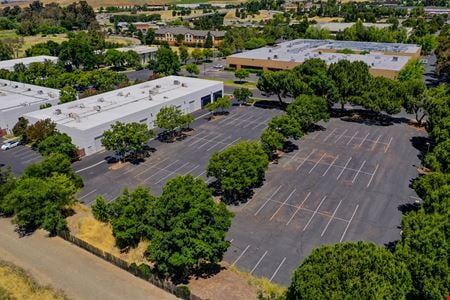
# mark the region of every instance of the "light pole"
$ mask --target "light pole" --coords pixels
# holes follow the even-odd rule
[[[426,142],[427,148],[427,155],[429,153],[430,145],[430,143],[428,142]]]

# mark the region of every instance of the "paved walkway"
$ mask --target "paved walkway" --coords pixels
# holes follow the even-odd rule
[[[161,299],[176,299],[174,296],[140,279],[117,267],[58,237],[48,238],[45,231],[38,231],[29,237],[19,238],[9,220],[0,218],[0,258],[13,263],[31,273],[39,283],[63,290],[69,298],[74,299]]]

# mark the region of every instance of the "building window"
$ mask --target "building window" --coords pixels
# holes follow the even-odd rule
[[[209,103],[211,103],[211,95],[207,95],[201,98],[201,102],[202,108]]]
[[[218,98],[219,98],[223,96],[221,89],[220,91],[217,91],[213,93],[213,96],[215,102]]]

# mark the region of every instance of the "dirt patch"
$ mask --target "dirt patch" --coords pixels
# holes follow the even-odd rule
[[[418,168],[417,169],[418,173],[422,175],[427,175],[431,173],[432,173],[431,170],[425,167],[420,167]]]
[[[34,278],[24,270],[10,263],[0,260],[0,299],[20,299],[39,300],[62,299],[67,299],[65,295],[60,291],[56,291],[49,287],[45,287],[38,285]]]
[[[117,170],[121,169],[125,167],[130,163],[127,162],[117,162],[119,163],[115,163],[111,165],[108,169],[111,170]]]
[[[425,128],[424,124],[420,124],[420,126],[415,120],[411,120],[408,122],[408,126],[420,132],[427,132],[426,128]]]

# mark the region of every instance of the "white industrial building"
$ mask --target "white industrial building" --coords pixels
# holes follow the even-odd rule
[[[29,67],[31,63],[43,63],[47,61],[49,61],[53,63],[57,63],[58,62],[58,58],[59,57],[42,55],[43,56],[37,56],[20,58],[16,59],[0,61],[0,69],[4,69],[10,71],[14,71],[14,69],[15,65],[19,64],[23,64],[27,67]]]
[[[57,129],[69,135],[75,145],[79,148],[81,155],[90,155],[103,149],[101,141],[104,131],[108,130],[112,124],[118,121],[126,123],[136,122],[145,123],[152,129],[157,114],[162,107],[169,106],[176,106],[186,114],[194,112],[223,95],[223,82],[176,76],[169,76],[158,79],[78,100],[24,115],[31,123],[48,118],[57,124]]]
[[[59,90],[38,86],[0,79],[0,136],[10,133],[12,129],[17,122],[19,117],[21,117],[26,113],[32,112],[40,109],[41,106],[47,104],[56,105],[59,101]]]
[[[158,50],[158,48],[157,47],[153,47],[142,45],[136,45],[134,46],[130,46],[126,47],[116,48],[117,51],[124,52],[131,51],[129,50],[136,52],[139,56],[141,65],[147,64],[152,60],[154,59]]]

